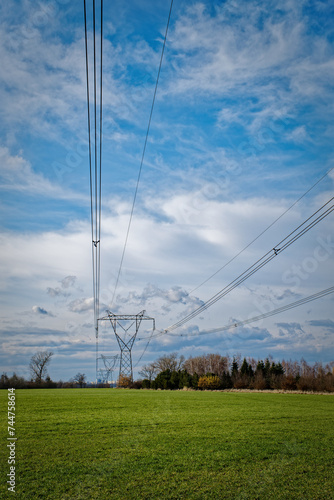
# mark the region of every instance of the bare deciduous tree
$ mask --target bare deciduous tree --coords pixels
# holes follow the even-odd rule
[[[140,371],[139,370],[139,375],[143,377],[145,379],[147,379],[151,381],[153,377],[157,374],[157,367],[155,363],[151,363],[147,365],[144,365]]]
[[[195,372],[200,376],[204,375],[208,373],[214,373],[219,376],[222,376],[224,372],[228,372],[229,368],[230,360],[228,356],[222,356],[218,354],[206,354],[208,355],[198,356],[194,358],[191,357],[184,362],[183,368],[186,369],[193,376]]]
[[[159,373],[168,369],[172,371],[177,371],[181,369],[182,369],[185,358],[182,354],[180,357],[175,352],[168,355],[161,356],[154,364],[155,364],[157,369],[157,373]]]
[[[73,379],[74,382],[80,386],[80,388],[84,387],[86,384],[86,375],[82,373],[77,373],[75,377]]]
[[[53,353],[50,351],[40,351],[32,356],[29,367],[31,372],[32,376],[36,383],[40,383],[47,374],[47,366],[51,360]]]

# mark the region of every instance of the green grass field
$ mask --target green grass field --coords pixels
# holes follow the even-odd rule
[[[18,440],[16,446],[16,495],[7,491],[6,476],[8,472],[7,455],[6,390],[0,391],[1,405],[1,498],[38,499],[277,499],[332,499],[334,488],[334,397],[330,395],[310,395],[257,393],[144,391],[104,389],[60,389],[56,390],[16,390],[16,429]]]

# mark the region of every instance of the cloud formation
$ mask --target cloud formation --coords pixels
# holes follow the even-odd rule
[[[334,331],[334,321],[329,319],[325,319],[321,320],[312,320],[308,321],[308,323],[310,326],[319,327],[323,327],[327,329],[329,331]]]
[[[53,317],[53,314],[45,309],[39,306],[34,305],[32,308],[33,313],[40,316],[49,316]]]
[[[103,83],[103,171],[101,261],[101,315],[107,307],[115,312],[130,313],[145,309],[162,330],[203,304],[268,251],[332,195],[334,171],[324,176],[333,166],[333,101],[334,47],[332,33],[333,7],[330,2],[308,2],[303,0],[259,1],[189,2],[182,0],[174,5],[133,218],[118,287],[112,301],[132,205],[166,23],[167,7],[163,2],[117,2],[105,4],[104,76]],[[62,378],[66,367],[68,378],[85,369],[90,380],[94,378],[95,333],[93,323],[89,171],[84,40],[82,4],[66,1],[42,4],[19,1],[3,3],[0,25],[0,57],[3,70],[0,83],[0,178],[2,225],[0,237],[1,344],[5,369],[20,368],[42,344],[59,350],[58,372]],[[333,275],[332,222],[329,216],[260,272],[175,333],[185,335],[154,338],[144,353],[143,364],[169,350],[190,354],[219,351],[264,357],[270,353],[279,357],[304,356],[311,361],[327,359],[334,353],[331,337],[333,317],[332,298],[327,297],[304,308],[287,311],[281,317],[219,334],[190,336],[228,323],[230,318],[247,319],[327,288],[329,276]],[[134,355],[138,359],[144,347],[134,345]],[[116,355],[118,347],[111,342],[108,349]],[[93,37],[89,28],[89,46]]]
[[[76,276],[68,276],[66,277],[60,281],[61,285],[61,287],[51,288],[53,287],[47,287],[47,293],[52,297],[57,297],[61,296],[64,297],[68,297],[72,294],[68,290],[69,288],[73,288],[75,285],[77,278]]]
[[[76,313],[80,313],[93,312],[94,300],[92,297],[90,298],[83,298],[72,301],[69,305],[69,310]]]

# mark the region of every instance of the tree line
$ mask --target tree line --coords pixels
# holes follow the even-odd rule
[[[0,376],[0,389],[17,388],[15,389],[26,388],[72,388],[79,387],[81,388],[86,386],[86,376],[82,373],[77,373],[71,380],[66,382],[60,381],[56,382],[52,381],[47,371],[48,365],[50,364],[53,354],[51,351],[39,351],[30,358],[29,368],[31,377],[28,381],[23,377],[19,376],[14,372],[12,376],[8,376],[5,372]]]
[[[186,358],[175,353],[160,357],[155,361],[142,367],[139,373],[141,378],[135,381],[123,376],[119,377],[117,384],[119,388],[151,389],[174,390],[187,388],[201,390],[248,389],[263,390],[267,389],[311,391],[320,392],[334,392],[334,362],[328,363],[324,366],[320,363],[308,364],[303,358],[299,361],[283,360],[276,363],[271,356],[263,360],[237,355],[233,357],[210,354]],[[61,381],[53,382],[46,371],[54,353],[47,351],[41,351],[32,356],[29,366],[31,377],[28,381],[15,374],[10,377],[4,372],[0,377],[0,389],[13,388],[70,388],[86,386],[86,376],[82,373],[78,373],[70,380],[66,382]],[[99,387],[109,387],[109,385],[100,384]]]
[[[243,358],[239,355],[233,357],[209,354],[186,359],[175,352],[170,355],[165,355],[159,358],[153,363],[143,366],[139,373],[143,378],[140,384],[136,382],[137,387],[156,389],[168,389],[173,390],[187,388],[207,390],[240,389],[248,389],[263,390],[268,389],[334,392],[334,362],[329,363],[324,366],[320,363],[309,364],[302,358],[300,362],[283,360],[276,363],[270,356],[263,360],[259,360],[249,357]]]

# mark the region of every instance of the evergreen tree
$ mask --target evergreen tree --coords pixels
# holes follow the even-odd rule
[[[270,361],[267,357],[265,360],[264,369],[264,375],[265,377],[269,377],[270,373]]]
[[[192,387],[195,389],[199,388],[198,387],[199,375],[195,372],[193,376],[192,375],[191,386]]]
[[[5,372],[1,375],[0,380],[0,388],[8,388],[9,386],[9,378]]]
[[[173,370],[171,373],[170,380],[170,389],[172,389],[174,390],[179,388],[180,380],[180,371]]]
[[[265,366],[263,361],[261,360],[259,360],[257,364],[256,371],[255,373],[257,374],[261,374],[264,375],[265,371]]]
[[[275,364],[274,362],[273,362],[270,369],[271,374],[276,375],[283,375],[284,373],[284,369],[281,363],[279,362]]]
[[[179,388],[181,389],[185,387],[191,387],[192,385],[192,379],[191,375],[186,371],[188,370],[183,370],[180,372],[179,383]]]
[[[221,385],[222,389],[227,389],[232,388],[233,384],[232,382],[231,375],[227,372],[224,371],[221,378]]]
[[[238,377],[237,376],[239,372],[239,369],[237,360],[234,358],[233,358],[231,374],[232,378]]]
[[[249,367],[250,369],[248,362],[247,363],[246,358],[244,358],[243,362],[240,369],[240,374],[243,375],[249,375]]]
[[[160,372],[157,376],[155,380],[154,388],[159,389],[157,388],[164,389],[170,389],[171,387],[170,378],[171,380],[171,371],[172,370],[168,369],[167,370]]]

